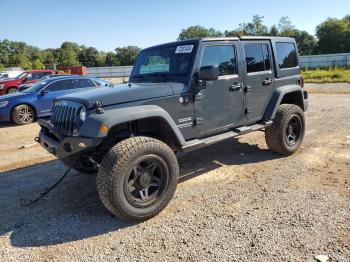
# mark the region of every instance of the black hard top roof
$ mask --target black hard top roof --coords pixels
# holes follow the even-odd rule
[[[245,40],[272,40],[276,41],[295,42],[294,38],[283,37],[265,36],[241,36],[239,37],[211,37],[197,38],[182,40],[175,41],[149,47],[144,49],[144,50],[151,49],[155,49],[171,45],[184,45],[197,44],[201,42],[218,41],[224,41]]]

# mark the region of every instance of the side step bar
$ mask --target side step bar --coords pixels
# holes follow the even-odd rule
[[[243,126],[236,128],[231,131],[201,139],[196,139],[188,141],[182,146],[182,151],[187,152],[207,146],[215,143],[223,141],[227,139],[235,137],[241,135],[260,130],[273,123],[271,122],[273,121],[268,121],[266,122],[260,123],[248,126]]]

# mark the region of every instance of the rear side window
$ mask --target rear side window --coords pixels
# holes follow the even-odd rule
[[[73,88],[81,88],[94,87],[95,85],[92,80],[88,79],[74,79],[72,80]]]
[[[236,59],[235,51],[234,46],[230,45],[225,45],[221,46],[206,46],[204,49],[202,58],[201,67],[204,66],[212,66],[217,65],[219,68],[219,74],[220,76],[237,74]]]
[[[291,43],[287,43],[279,42],[277,43],[276,44],[277,54],[279,67],[282,69],[289,68],[297,67],[298,65],[297,53],[296,49],[295,44]]]
[[[245,44],[244,46],[245,52],[245,56],[247,69],[247,73],[250,73],[263,71],[267,71],[271,69],[271,67],[269,45],[264,43],[254,43],[250,44]]]
[[[47,90],[50,92],[61,91],[70,89],[70,80],[59,80],[61,81],[56,81],[51,84],[47,87]]]
[[[46,72],[42,72],[42,77],[46,76],[47,75],[51,75],[52,73],[53,72],[48,72],[44,71]]]

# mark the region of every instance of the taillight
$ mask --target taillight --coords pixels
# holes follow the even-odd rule
[[[304,85],[304,79],[305,78],[301,77],[297,80],[297,84],[301,86],[303,89]]]

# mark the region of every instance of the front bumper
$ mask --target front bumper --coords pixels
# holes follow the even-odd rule
[[[101,138],[70,137],[65,137],[55,130],[54,126],[49,122],[39,118],[38,123],[41,127],[41,130],[38,137],[35,139],[38,143],[50,153],[54,155],[61,160],[65,162],[70,162],[69,158],[73,156],[90,150],[96,147],[101,143]]]

